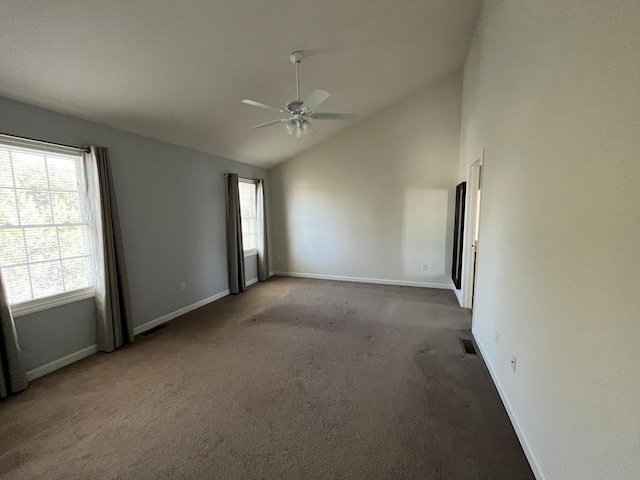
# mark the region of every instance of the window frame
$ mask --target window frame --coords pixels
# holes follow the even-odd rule
[[[257,208],[257,180],[242,177],[238,177],[238,182],[241,183],[250,184],[254,186],[255,191],[256,205],[256,210]],[[244,248],[244,241],[243,244],[243,254],[245,258],[252,256],[257,255],[257,248],[248,249]],[[257,210],[255,220],[257,221]]]
[[[14,317],[19,317],[76,302],[90,298],[95,297],[95,286],[90,286],[55,294],[8,305]],[[7,148],[26,149],[38,151],[44,154],[60,154],[80,157],[80,163],[85,152],[83,149],[62,145],[52,144],[45,142],[2,134],[0,134],[0,145]],[[83,173],[86,177],[84,170],[84,166],[82,163]]]

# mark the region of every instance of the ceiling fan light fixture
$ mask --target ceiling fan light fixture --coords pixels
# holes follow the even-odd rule
[[[308,121],[304,121],[301,126],[303,134],[308,134],[313,132],[313,129]]]
[[[295,133],[296,129],[296,127],[294,123],[292,122],[288,122],[284,124],[285,128],[285,129],[288,134],[292,135]]]
[[[304,135],[311,133],[314,131],[310,123],[305,120],[301,121],[292,121],[285,123],[285,129],[287,133],[291,135],[295,135],[296,138],[300,138]]]

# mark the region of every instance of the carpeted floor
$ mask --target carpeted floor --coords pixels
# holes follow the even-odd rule
[[[98,354],[33,382],[26,392],[0,402],[0,479],[31,479],[354,479],[529,480],[534,478],[481,357],[464,354],[459,337],[470,338],[470,314],[459,308],[451,291],[275,277],[266,284],[255,285],[242,295],[226,297],[171,322],[168,326],[112,354]]]

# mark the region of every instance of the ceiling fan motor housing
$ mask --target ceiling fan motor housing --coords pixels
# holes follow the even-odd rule
[[[294,114],[297,114],[302,112],[302,108],[301,108],[304,102],[300,100],[296,100],[294,101],[288,102],[286,105],[286,110]]]

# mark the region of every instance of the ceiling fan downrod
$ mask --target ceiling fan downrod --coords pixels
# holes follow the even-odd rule
[[[303,51],[294,51],[290,57],[290,61],[295,64],[296,78],[296,83],[297,101],[300,101],[300,94],[299,71],[299,66],[301,61],[304,57]]]

